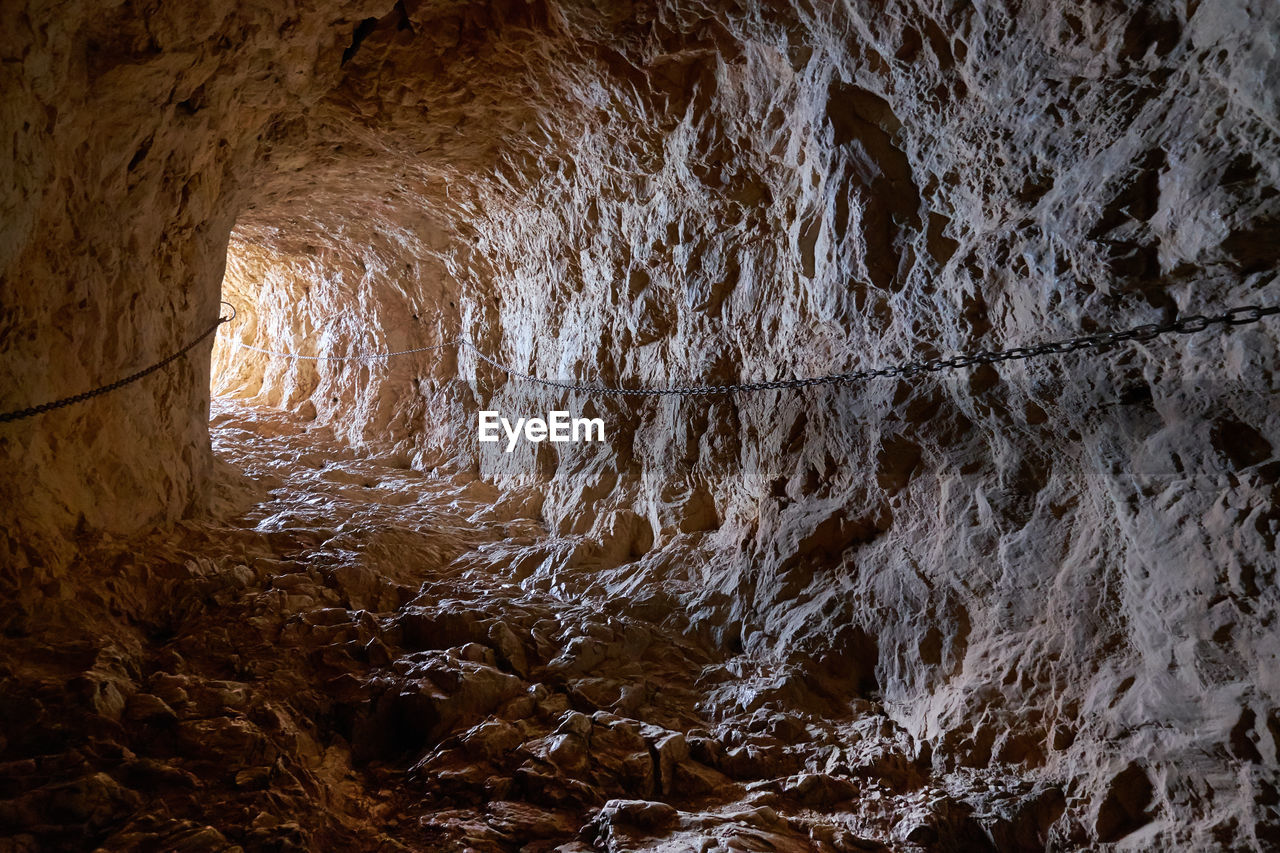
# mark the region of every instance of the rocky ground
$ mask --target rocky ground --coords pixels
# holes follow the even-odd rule
[[[4,765],[0,766],[0,850],[475,850],[479,851],[698,850],[808,851],[1037,849],[1071,831],[1064,790],[997,772],[932,773],[929,751],[892,722],[874,698],[837,699],[802,673],[720,649],[689,625],[678,588],[610,598],[597,594],[587,568],[573,568],[581,538],[549,536],[523,502],[469,477],[416,472],[397,459],[356,456],[328,433],[281,412],[216,402],[213,437],[225,470],[207,516],[130,542],[84,541],[76,596],[50,586],[41,604],[11,615],[0,654]]]
[[[1280,849],[1280,319],[1084,352],[845,387],[665,401],[531,394],[467,350],[430,350],[374,363],[347,355],[435,347],[461,334],[491,356],[537,377],[636,387],[777,380],[1015,346],[1280,300],[1280,20],[1274,0],[875,0],[353,0],[70,3],[0,2],[0,239],[0,413],[112,383],[188,344],[229,299],[241,312],[211,353],[207,342],[139,383],[0,429],[0,801],[0,847],[37,848],[475,848],[791,846],[1225,851]],[[607,442],[495,450],[475,440],[477,410],[532,416],[556,407],[606,419]],[[218,408],[209,445],[209,391],[265,408]],[[282,359],[233,344],[336,360]]]

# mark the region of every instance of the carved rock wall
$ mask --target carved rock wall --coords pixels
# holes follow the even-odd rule
[[[24,408],[105,385],[174,351],[215,319],[229,233],[252,190],[256,174],[270,161],[270,127],[310,105],[338,81],[341,50],[363,9],[355,3],[332,8],[243,8],[227,4],[143,12],[125,2],[104,7],[78,3],[52,10],[40,4],[8,4],[1,14],[5,138],[13,141],[1,187],[0,300],[5,305],[3,356],[5,410]],[[150,523],[179,517],[191,504],[209,473],[207,344],[158,377],[5,431],[0,440],[6,471],[0,483],[0,501],[5,507],[4,554],[19,565],[56,566],[71,556],[66,530],[133,532]]]
[[[21,153],[2,256],[5,303],[16,305],[4,356],[17,388],[61,390],[88,365],[123,366],[133,351],[163,352],[213,311],[224,245],[229,245],[223,291],[243,312],[223,334],[264,349],[330,356],[438,345],[460,334],[503,361],[540,376],[608,383],[674,384],[810,375],[986,346],[1014,345],[1276,298],[1278,22],[1264,2],[1214,3],[879,3],[836,11],[798,6],[389,3],[299,10],[266,21],[240,13],[168,30],[130,17],[60,26],[19,14],[12,45],[29,44],[9,115]],[[577,398],[520,389],[466,351],[431,351],[386,362],[299,362],[221,345],[213,352],[214,391],[289,409],[421,471],[461,472],[494,483],[571,543],[534,578],[550,592],[614,598],[667,589],[697,637],[794,675],[782,696],[875,697],[943,771],[1004,764],[1063,785],[1083,838],[1208,848],[1229,838],[1273,841],[1277,706],[1274,570],[1278,510],[1275,323],[1239,330],[916,380],[677,403]],[[163,379],[0,437],[17,474],[2,487],[18,518],[7,547],[21,563],[48,559],[28,546],[84,517],[88,529],[126,530],[185,510],[209,468],[202,358]],[[480,407],[527,415],[561,406],[606,418],[606,445],[479,451],[473,428]],[[782,701],[775,682],[717,693],[707,713],[726,715]]]

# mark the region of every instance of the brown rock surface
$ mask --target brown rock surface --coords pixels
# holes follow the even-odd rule
[[[536,376],[628,385],[773,379],[1051,339],[1250,303],[1279,303],[1280,18],[1268,2],[805,3],[339,2],[255,6],[215,2],[190,6],[8,4],[0,13],[0,138],[12,141],[0,179],[0,410],[21,408],[109,382],[176,349],[213,318],[220,290],[241,312],[218,342],[125,389],[0,429],[0,849],[951,850],[1268,850],[1280,845],[1280,699],[1275,572],[1280,493],[1277,322],[913,379],[673,402],[534,391],[452,346],[381,361],[297,361],[231,345],[325,356],[437,346],[458,336]],[[605,419],[607,442],[492,449],[475,441],[480,408],[527,416],[559,407]]]

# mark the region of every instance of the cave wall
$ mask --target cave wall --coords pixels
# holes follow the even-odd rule
[[[75,394],[115,380],[170,354],[216,319],[229,233],[259,168],[270,168],[270,139],[263,136],[275,121],[302,111],[337,81],[342,48],[364,11],[360,3],[272,8],[219,4],[144,10],[133,3],[60,5],[20,2],[0,12],[5,137],[14,146],[0,185],[0,302],[4,304],[3,365],[4,409],[18,409]],[[75,550],[69,534],[126,533],[187,512],[209,473],[208,342],[169,368],[123,390],[7,427],[0,434],[5,472],[0,482],[5,562],[29,580],[65,562]]]
[[[460,334],[517,368],[547,377],[649,384],[804,376],[983,346],[1019,344],[1272,298],[1277,211],[1277,20],[1265,2],[1216,3],[893,3],[826,6],[365,3],[144,23],[132,9],[59,21],[29,10],[5,28],[23,70],[6,63],[20,167],[5,185],[5,368],[30,395],[74,393],[85,370],[132,366],[133,352],[163,353],[214,311],[220,281],[243,315],[220,333],[262,348],[316,355],[430,346]],[[1087,781],[1100,803],[1140,758],[1160,831],[1193,846],[1221,829],[1206,802],[1248,815],[1277,758],[1273,567],[1276,530],[1276,329],[1263,327],[908,381],[683,402],[592,400],[520,389],[465,351],[426,352],[384,363],[312,363],[217,346],[214,390],[293,409],[420,468],[469,471],[540,504],[549,530],[577,541],[565,560],[598,568],[594,589],[613,595],[669,587],[716,641],[785,663],[794,677],[722,700],[747,704],[779,690],[878,695],[945,766],[1007,762]],[[123,531],[186,511],[209,467],[203,354],[164,377],[1,435],[9,553],[44,562],[82,515],[87,530]],[[529,414],[561,404],[607,418],[607,445],[478,452],[473,419],[481,406]],[[552,563],[535,583],[566,583]]]
[[[980,347],[1024,344],[1272,298],[1276,214],[1275,19],[1261,4],[1036,5],[886,4],[844,12],[684,7],[606,17],[568,6],[512,29],[486,19],[487,44],[457,73],[363,111],[377,146],[402,151],[424,121],[442,151],[416,189],[453,234],[431,276],[378,326],[400,329],[416,314],[417,346],[448,340],[454,328],[503,361],[543,377],[657,385],[804,376]],[[1273,783],[1263,765],[1276,761],[1275,639],[1267,629],[1276,536],[1275,330],[1267,326],[956,374],[830,390],[640,403],[529,391],[464,352],[381,367],[344,386],[380,418],[324,413],[357,440],[391,443],[420,467],[465,466],[509,489],[533,488],[550,529],[582,540],[565,564],[598,567],[592,593],[676,587],[701,628],[720,642],[794,666],[795,684],[763,684],[726,702],[748,705],[781,690],[880,695],[913,733],[935,744],[940,767],[1010,763],[1087,781],[1099,835],[1113,833],[1116,791],[1153,779],[1147,810],[1167,837],[1200,844],[1238,817],[1184,818],[1211,799],[1246,815]],[[604,416],[612,431],[608,447],[523,446],[511,454],[476,450],[474,413],[482,407],[529,415],[560,406]],[[412,62],[433,20],[423,12],[380,22],[352,59],[343,92],[362,91]],[[492,88],[519,92],[527,112],[488,111]],[[394,262],[365,257],[356,273],[401,282]],[[333,353],[361,341],[353,318]],[[407,255],[424,258],[386,214]],[[573,584],[550,566],[543,582]]]

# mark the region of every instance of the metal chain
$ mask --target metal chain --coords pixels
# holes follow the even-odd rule
[[[233,314],[229,317],[220,317],[203,332],[180,349],[157,362],[116,381],[85,392],[32,407],[0,414],[0,423],[7,423],[32,417],[53,410],[76,404],[118,389],[141,379],[165,367],[188,352],[215,332],[220,325],[231,322],[236,316],[236,308],[229,303],[221,302],[231,308]]]
[[[631,388],[542,379],[499,362],[479,349],[473,342],[464,338],[430,346],[393,352],[347,356],[308,356],[268,350],[233,340],[229,342],[248,350],[285,358],[320,361],[371,361],[458,346],[470,349],[482,360],[514,378],[548,387],[585,393],[636,396],[678,396],[721,395],[850,383],[873,378],[912,377],[921,374],[1086,350],[1102,351],[1126,341],[1144,342],[1168,333],[1195,334],[1216,325],[1230,328],[1255,323],[1267,316],[1280,314],[1280,306],[1251,306],[1237,307],[1215,316],[1193,315],[1177,318],[1165,324],[1145,324],[1123,330],[1102,332],[1047,342],[1032,346],[995,350],[979,350],[946,358],[904,362],[893,366],[806,378],[723,385],[677,386],[654,388]],[[32,407],[0,414],[0,423],[12,422],[85,401],[133,383],[165,367],[188,352],[215,332],[218,327],[235,319],[237,313],[233,304],[222,302],[233,310],[231,317],[221,317],[185,346],[161,360],[121,379],[85,392]]]
[[[997,350],[979,350],[946,358],[904,362],[896,365],[814,377],[738,384],[632,388],[543,379],[523,372],[500,362],[482,351],[471,340],[460,338],[433,346],[396,352],[350,356],[305,356],[266,350],[236,341],[231,342],[243,348],[283,357],[321,361],[378,360],[398,355],[459,346],[472,350],[478,358],[516,379],[558,389],[593,394],[639,396],[677,396],[722,395],[850,383],[874,378],[911,377],[921,374],[1086,350],[1102,351],[1127,341],[1144,342],[1168,333],[1193,334],[1217,325],[1232,327],[1250,324],[1280,312],[1277,306],[1241,306],[1213,316],[1187,315],[1163,324],[1145,324],[1119,331],[1107,331],[1042,343],[1038,345]]]
[[[371,361],[458,346],[470,349],[482,360],[514,378],[548,387],[584,393],[635,396],[676,396],[721,395],[849,383],[874,378],[901,377],[908,378],[922,374],[1089,349],[1101,351],[1127,341],[1146,341],[1168,333],[1193,334],[1217,325],[1232,327],[1250,324],[1280,312],[1278,306],[1240,306],[1217,315],[1190,315],[1162,324],[1145,324],[1124,330],[1103,332],[1048,342],[1033,346],[994,350],[981,350],[945,358],[906,362],[892,366],[809,378],[723,385],[677,386],[658,388],[631,388],[542,379],[499,362],[479,349],[472,341],[462,338],[436,345],[392,352],[349,356],[307,356],[268,350],[237,341],[229,341],[242,348],[274,356],[303,360],[328,361]],[[231,317],[221,317],[188,344],[163,359],[124,378],[82,393],[28,408],[0,414],[0,423],[12,422],[85,401],[121,388],[163,368],[188,352],[216,331],[219,326],[235,319],[237,313],[233,304],[222,302],[232,309]]]
[[[630,388],[592,385],[542,379],[519,371],[498,362],[463,338],[457,342],[474,351],[479,358],[515,378],[550,387],[587,393],[645,396],[727,395],[768,390],[790,389],[822,385],[839,385],[874,378],[902,377],[909,378],[920,374],[1092,349],[1100,351],[1130,340],[1143,342],[1168,333],[1193,334],[1217,325],[1231,327],[1254,323],[1266,316],[1280,314],[1280,306],[1241,306],[1214,316],[1190,315],[1162,324],[1145,324],[1124,330],[1103,332],[1047,342],[1033,346],[994,350],[981,350],[945,358],[906,362],[891,366],[809,378],[733,384],[656,388]]]

